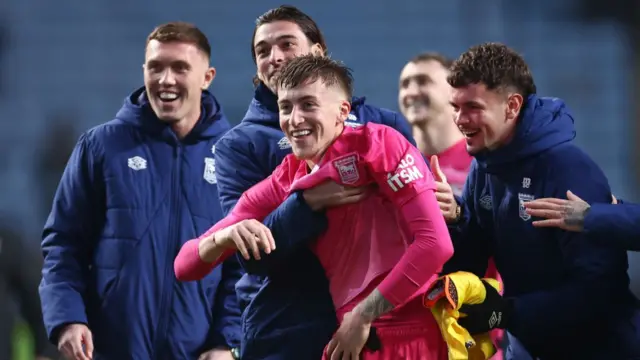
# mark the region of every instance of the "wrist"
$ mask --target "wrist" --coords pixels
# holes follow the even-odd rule
[[[367,326],[371,326],[375,318],[373,318],[370,314],[366,314],[365,312],[360,309],[360,306],[356,306],[352,311],[360,324]]]
[[[224,248],[216,239],[216,235],[219,233],[217,232],[206,237],[201,239],[198,244],[198,253],[200,258],[203,262],[210,263],[214,262],[220,255],[223,250],[224,252]]]

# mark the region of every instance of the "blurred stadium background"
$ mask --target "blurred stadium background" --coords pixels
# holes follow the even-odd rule
[[[128,93],[142,84],[143,49],[146,36],[158,23],[177,20],[194,22],[209,36],[213,49],[213,64],[219,72],[212,87],[232,122],[240,122],[252,96],[251,78],[255,70],[250,53],[251,36],[255,17],[282,2],[269,0],[237,2],[214,1],[36,0],[9,0],[0,3],[0,150],[0,219],[5,226],[17,227],[36,248],[52,196],[71,148],[80,133],[93,126],[111,119]],[[520,2],[503,0],[395,1],[375,0],[327,1],[291,0],[291,4],[310,14],[324,30],[331,55],[346,62],[355,70],[357,94],[365,95],[371,103],[397,110],[398,74],[406,61],[420,51],[436,51],[455,57],[471,45],[487,41],[501,41],[522,52],[532,68],[541,94],[564,98],[574,111],[579,143],[596,159],[608,176],[616,195],[627,200],[639,200],[640,118],[637,89],[640,78],[640,6],[636,0],[580,0]],[[16,332],[17,360],[29,360],[30,342],[27,329],[21,326]],[[632,255],[631,271],[636,292],[640,292],[640,256]]]

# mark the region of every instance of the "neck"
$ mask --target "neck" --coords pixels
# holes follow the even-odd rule
[[[198,121],[200,117],[201,113],[200,107],[198,107],[198,111],[193,114],[191,114],[180,120],[171,124],[171,127],[173,131],[180,140],[184,139],[193,129]]]
[[[450,114],[443,114],[438,118],[431,118],[426,121],[417,123],[412,126],[412,133],[418,148],[424,155],[437,155],[456,144],[458,142],[463,139],[463,136],[455,125]]]

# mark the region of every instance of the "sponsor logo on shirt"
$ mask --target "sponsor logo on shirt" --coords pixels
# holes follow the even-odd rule
[[[387,174],[387,182],[390,188],[395,192],[396,192],[418,179],[423,178],[424,176],[415,164],[415,158],[410,154],[406,154],[394,172]]]

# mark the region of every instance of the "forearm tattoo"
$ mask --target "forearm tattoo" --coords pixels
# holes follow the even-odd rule
[[[585,218],[590,208],[590,207],[587,203],[583,202],[572,201],[565,207],[564,216],[564,224],[571,226],[576,226],[582,229],[584,225]]]
[[[376,288],[372,293],[359,304],[357,306],[355,310],[367,321],[371,322],[390,311],[394,309],[394,305],[384,298]]]

